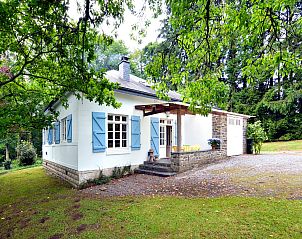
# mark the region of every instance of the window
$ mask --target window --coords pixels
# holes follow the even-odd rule
[[[118,115],[114,115],[108,114],[108,148],[127,148],[128,144],[128,121],[127,116]]]
[[[165,126],[160,126],[160,144],[161,146],[165,145]]]
[[[67,138],[67,119],[66,117],[62,119],[61,122],[61,134],[62,142],[66,142]]]
[[[240,119],[236,119],[236,125],[240,125]]]
[[[229,125],[235,125],[235,119],[234,118],[230,118],[229,121]]]

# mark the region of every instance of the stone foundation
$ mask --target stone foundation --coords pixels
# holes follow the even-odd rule
[[[215,151],[210,150],[208,151],[201,151],[172,153],[171,156],[171,168],[176,172],[183,172],[191,169],[195,167],[197,167],[211,163],[227,158],[226,153],[227,152],[219,150]]]
[[[43,160],[43,165],[46,170],[47,173],[54,176],[58,177],[71,184],[73,187],[78,188],[83,184],[89,180],[91,180],[95,179],[99,177],[101,172],[102,172],[102,174],[107,176],[111,176],[114,169],[115,168],[111,168],[100,170],[99,170],[80,171],[66,167],[48,160]],[[135,166],[131,166],[131,170],[138,168],[138,165],[133,165]]]
[[[77,188],[79,185],[79,173],[77,170],[69,168],[59,164],[47,160],[43,160],[43,165],[46,170],[47,173],[54,176],[58,177],[66,181],[72,185],[72,186]]]

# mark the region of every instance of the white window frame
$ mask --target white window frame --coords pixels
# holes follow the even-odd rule
[[[67,142],[67,117],[66,117],[62,119],[61,121],[60,128],[61,126],[60,132],[61,130],[61,142]]]
[[[119,151],[127,151],[129,148],[130,143],[129,138],[129,118],[127,115],[117,114],[108,114],[107,117],[107,146],[108,150],[112,152]],[[116,146],[116,141],[120,141],[120,146]],[[109,131],[109,124],[112,124],[112,130]],[[119,139],[116,139],[116,133],[118,133],[119,131]],[[112,141],[112,147],[109,147],[109,141]],[[126,131],[123,130],[123,125],[126,125]],[[116,130],[116,125],[120,125],[118,130]],[[123,117],[127,117],[125,121],[122,121]],[[112,133],[112,137],[108,138],[110,133]],[[126,133],[126,138],[123,138],[124,133]],[[122,146],[124,142],[126,142],[126,146]],[[116,117],[119,117],[119,120],[116,119]],[[111,118],[112,115],[112,120]]]
[[[166,144],[165,140],[166,141],[165,135],[166,137],[166,125],[164,124],[160,124],[160,133],[159,131],[160,136],[159,134],[160,138],[159,136],[160,142],[160,146],[165,146]]]

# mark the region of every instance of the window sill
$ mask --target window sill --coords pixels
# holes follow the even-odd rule
[[[123,148],[119,149],[115,148],[107,148],[106,153],[108,155],[117,155],[126,154],[130,154],[131,152],[130,148]]]

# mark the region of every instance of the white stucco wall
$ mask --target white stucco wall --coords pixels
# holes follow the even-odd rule
[[[183,125],[182,129],[183,136],[183,140],[182,144],[185,145],[200,145],[202,151],[203,150],[211,149],[211,146],[208,145],[208,139],[212,138],[212,115],[210,114],[206,117],[199,115],[186,115],[182,117]]]
[[[74,96],[69,96],[69,108],[65,109],[60,103],[53,107],[60,112],[58,121],[72,113],[72,143],[64,142],[57,144],[48,145],[47,138],[47,133],[45,143],[43,146],[43,158],[45,159],[79,171],[110,169],[116,167],[132,165],[132,166],[142,164],[147,158],[147,154],[150,148],[150,117],[156,117],[163,120],[168,118],[172,120],[172,145],[176,145],[175,138],[175,125],[176,115],[171,114],[167,117],[166,113],[152,115],[152,116],[143,117],[143,112],[139,110],[135,110],[135,105],[144,104],[160,103],[162,101],[154,99],[120,93],[115,93],[117,100],[123,104],[118,110],[108,106],[101,106],[94,102],[91,102],[86,99],[77,100]],[[121,151],[107,148],[105,152],[94,153],[92,149],[92,112],[104,112],[107,118],[108,113],[124,115],[128,116],[128,148]],[[183,138],[182,145],[200,145],[202,150],[211,149],[206,140],[212,137],[212,116],[204,117],[197,115],[186,115],[182,117],[182,134]],[[131,150],[131,115],[141,116],[141,146],[140,150]],[[159,150],[164,154],[166,150]],[[165,157],[166,155],[160,155],[160,157]],[[107,142],[107,132],[106,134],[106,144]],[[106,124],[107,129],[107,119]]]
[[[47,134],[48,132],[42,136],[46,136],[46,139],[41,142],[45,142],[42,147],[43,155],[43,159],[45,159],[62,165],[74,169],[78,170],[78,101],[74,96],[70,96],[68,100],[69,106],[66,110],[60,102],[52,107],[59,112],[58,120],[61,122],[61,119],[65,118],[70,114],[72,114],[72,142],[70,143],[66,142],[62,142],[61,131],[60,134],[60,140],[61,140],[60,144],[55,144],[54,141],[52,145],[48,145]]]
[[[129,95],[120,93],[116,93],[115,95],[118,101],[123,103],[121,107],[116,109],[106,106],[100,106],[94,102],[90,102],[85,99],[79,104],[79,119],[80,125],[79,129],[78,168],[79,171],[105,169],[130,165],[138,165],[147,159],[147,153],[150,148],[150,117],[157,117],[159,118],[167,116],[164,114],[158,114],[151,116],[143,117],[143,112],[139,110],[135,110],[135,105],[157,103],[161,102],[161,101],[138,96]],[[109,149],[107,148],[105,152],[93,153],[92,148],[92,112],[105,112],[107,118],[108,113],[124,115],[128,115],[128,149],[122,151]],[[132,115],[136,115],[141,117],[141,146],[140,150],[131,150],[131,122],[130,120]],[[106,143],[107,141],[107,133],[106,135]],[[107,121],[106,126],[107,128]]]

